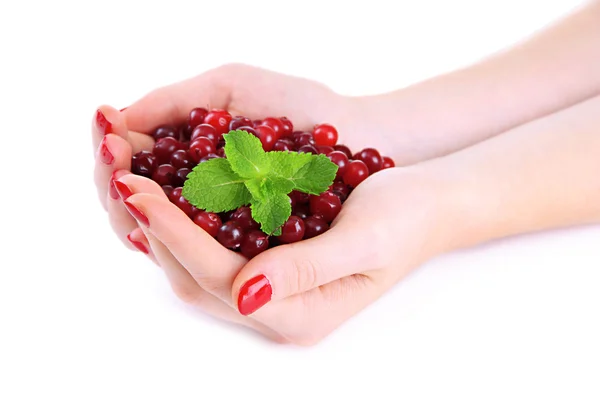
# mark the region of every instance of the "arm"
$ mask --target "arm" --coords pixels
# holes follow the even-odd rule
[[[594,1],[521,44],[470,67],[446,74],[401,90],[381,95],[355,98],[356,104],[368,120],[384,121],[378,127],[397,142],[395,150],[405,165],[458,150],[498,134],[519,125],[578,103],[600,93],[600,1]]]
[[[435,176],[447,185],[445,194],[450,193],[452,220],[450,225],[461,228],[460,235],[445,235],[453,238],[454,242],[445,244],[450,248],[466,247],[498,238],[544,230],[577,225],[600,223],[600,96],[555,114],[532,122],[470,148],[422,165],[430,176]]]

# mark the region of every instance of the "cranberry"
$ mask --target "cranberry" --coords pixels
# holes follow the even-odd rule
[[[281,139],[277,141],[276,141],[274,145],[272,150],[275,151],[292,151],[293,149],[293,145],[290,145],[289,142],[282,139]]]
[[[227,111],[219,109],[214,109],[207,114],[203,122],[214,127],[219,135],[222,135],[228,132],[229,125],[233,117]]]
[[[250,207],[244,206],[239,208],[235,211],[229,216],[228,220],[237,222],[240,228],[241,228],[245,231],[256,230],[260,228],[260,225],[253,219]]]
[[[369,176],[369,171],[367,165],[363,161],[357,160],[353,160],[347,165],[346,170],[343,176],[343,182],[352,187],[356,187]]]
[[[337,143],[338,137],[338,133],[336,129],[332,125],[328,124],[322,124],[314,126],[313,135],[316,143],[319,145],[333,146]]]
[[[218,158],[222,158],[217,155],[213,153],[211,153],[207,155],[200,160],[199,163],[202,163],[211,159]]]
[[[334,148],[330,146],[321,146],[317,145],[316,147],[319,153],[319,154],[323,154],[327,155],[335,150],[334,149]]]
[[[297,205],[293,208],[292,213],[294,215],[299,217],[303,219],[306,219],[310,214],[310,212],[308,206],[303,204],[304,205]]]
[[[243,239],[241,243],[240,250],[243,255],[249,259],[250,259],[268,249],[269,245],[269,239],[268,235],[258,230],[254,230],[247,233]]]
[[[349,160],[345,153],[338,151],[333,151],[327,155],[327,156],[331,161],[339,167],[336,173],[336,178],[341,178],[344,174],[346,170]]]
[[[310,145],[314,146],[315,145],[315,141],[313,138],[312,134],[308,133],[302,133],[293,138],[295,144],[297,148],[299,148],[306,145]]]
[[[291,135],[293,131],[293,123],[286,117],[281,117],[280,120],[282,124],[282,128],[283,126],[281,137],[286,137],[291,136]]]
[[[195,141],[191,143],[188,152],[191,159],[195,162],[200,162],[201,159],[211,153],[215,153],[216,149],[214,144],[211,140],[206,137],[198,137]]]
[[[253,121],[248,118],[241,116],[235,116],[231,121],[229,125],[229,129],[230,131],[234,130],[238,130],[241,127],[251,126]]]
[[[367,166],[369,170],[369,174],[372,174],[380,170],[381,170],[383,162],[382,158],[380,154],[376,149],[370,148],[366,148],[353,156],[353,159],[363,161]]]
[[[283,124],[280,119],[271,117],[269,117],[262,120],[261,125],[265,126],[269,126],[274,131],[276,140],[277,140],[283,136],[283,131],[284,129]]]
[[[176,169],[183,168],[194,168],[194,163],[186,150],[177,150],[172,153],[170,160],[171,165],[173,165]]]
[[[332,184],[329,190],[333,193],[337,195],[342,203],[346,200],[349,195],[351,190],[350,189],[345,183],[338,181]]]
[[[333,146],[335,151],[340,151],[346,154],[346,156],[350,159],[352,159],[352,155],[353,156],[351,151],[347,146],[338,144]]]
[[[163,164],[158,166],[152,175],[152,179],[161,186],[166,185],[171,185],[173,177],[176,171],[176,169],[170,164]]]
[[[392,158],[385,156],[381,158],[383,159],[383,161],[382,165],[382,169],[392,168],[395,167],[395,163]]]
[[[171,193],[173,189],[173,186],[169,185],[163,185],[162,188],[166,196],[168,197]]]
[[[282,243],[291,243],[299,241],[303,238],[305,230],[305,226],[304,222],[301,217],[293,215],[289,217],[289,218],[283,226],[282,229],[282,234],[277,239]]]
[[[144,176],[150,178],[152,175],[158,163],[157,162],[156,157],[152,152],[148,151],[140,151],[132,157],[131,169],[132,173],[137,175]]]
[[[252,134],[257,137],[258,137],[258,133],[257,132],[254,128],[255,127],[249,126],[243,126],[238,128],[238,130],[240,130],[245,131]]]
[[[179,135],[179,133],[176,128],[173,127],[168,125],[164,125],[159,127],[155,130],[153,134],[153,138],[157,141],[160,139],[167,137],[171,137],[175,139],[178,139]]]
[[[311,196],[310,201],[310,212],[314,215],[320,215],[326,222],[330,222],[334,220],[341,210],[342,206],[340,198],[336,195],[328,191],[327,191],[317,196]]]
[[[191,110],[188,116],[187,124],[188,122],[188,124],[192,129],[199,125],[204,123],[205,118],[208,114],[208,110],[202,107],[198,107]]]
[[[314,146],[310,145],[303,145],[305,146],[301,146],[298,150],[299,153],[305,153],[318,154],[318,151]]]
[[[261,142],[264,151],[271,151],[273,148],[276,139],[276,135],[272,128],[266,125],[258,125],[255,129]]]
[[[201,124],[196,126],[193,131],[191,135],[190,141],[192,142],[201,137],[205,137],[211,140],[216,146],[219,140],[219,136],[216,130],[213,126],[206,124]]]
[[[183,186],[186,180],[188,175],[191,171],[191,169],[187,168],[179,168],[175,173],[172,178],[172,182],[174,186]]]
[[[212,237],[216,237],[222,225],[222,221],[218,215],[210,212],[202,211],[195,216],[193,222],[205,231]]]
[[[239,248],[244,237],[244,233],[243,229],[239,226],[237,222],[233,221],[228,221],[221,226],[218,231],[217,236],[217,240],[225,247],[231,249],[235,249]]]
[[[304,239],[308,239],[319,235],[325,232],[329,229],[329,225],[322,219],[314,216],[310,216],[304,219],[305,230],[304,235]]]
[[[158,164],[165,164],[169,162],[172,154],[177,150],[181,149],[184,147],[181,142],[174,138],[170,137],[166,137],[157,141],[154,145],[153,149],[153,153],[156,157]]]

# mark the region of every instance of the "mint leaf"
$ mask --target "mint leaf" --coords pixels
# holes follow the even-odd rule
[[[275,193],[280,193],[289,194],[293,190],[295,186],[293,181],[289,179],[283,177],[275,176],[269,176],[263,181],[264,192],[268,195]]]
[[[233,171],[228,160],[221,158],[215,158],[197,165],[188,175],[183,187],[182,194],[191,204],[198,208],[211,212],[220,212],[232,210],[251,202],[252,196],[244,184],[244,179]]]
[[[264,198],[263,185],[266,178],[253,178],[255,179],[250,179],[245,181],[245,183],[246,187],[252,196],[253,199],[259,199],[259,200]]]
[[[327,156],[321,154],[319,155],[312,155],[310,162],[301,167],[290,179],[295,184],[295,190],[316,195],[320,194],[327,190],[334,180],[337,172],[338,166],[332,162]]]
[[[253,219],[261,224],[261,230],[265,233],[269,235],[279,236],[281,233],[281,227],[291,215],[291,205],[289,197],[283,193],[277,193],[273,194],[264,195],[264,200],[260,200],[254,199],[251,206],[252,215]]]
[[[231,165],[231,169],[243,178],[254,178],[264,176],[269,170],[269,162],[267,159],[266,154],[259,139],[253,135],[245,131],[233,131],[223,136],[226,142],[224,149],[227,159]]]
[[[267,152],[266,156],[269,161],[271,174],[277,176],[283,177],[288,179],[294,176],[302,167],[311,162],[313,156],[309,153],[300,153],[279,151]]]

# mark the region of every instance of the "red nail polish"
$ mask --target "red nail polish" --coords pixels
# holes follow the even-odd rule
[[[101,134],[105,135],[109,133],[112,133],[112,124],[108,121],[103,113],[98,109],[96,113],[95,121],[97,129]]]
[[[149,221],[147,217],[137,208],[132,204],[126,200],[125,199],[124,204],[132,216],[137,220],[147,227],[149,226]]]
[[[122,200],[126,200],[128,198],[133,194],[132,192],[127,185],[115,179],[114,183],[116,190],[118,194],[121,198]]]
[[[238,300],[238,310],[243,315],[248,315],[254,312],[271,300],[272,294],[272,288],[270,283],[264,275],[259,275],[247,281],[240,290]]]
[[[117,171],[114,171],[110,179],[109,184],[109,189],[108,189],[110,197],[114,200],[120,199],[119,198],[119,194],[116,189],[115,184],[115,175]]]
[[[145,254],[148,254],[149,252],[145,245],[142,243],[138,241],[133,240],[130,235],[132,234],[128,234],[127,237],[130,242],[131,243],[140,251]]]
[[[104,164],[111,165],[114,161],[114,157],[108,148],[106,142],[106,135],[101,142],[98,154],[100,158],[100,159]]]

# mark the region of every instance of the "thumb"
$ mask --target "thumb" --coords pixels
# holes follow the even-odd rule
[[[244,315],[249,315],[271,301],[283,299],[321,286],[347,276],[361,273],[373,269],[372,264],[378,255],[375,247],[369,245],[370,232],[358,229],[358,227],[348,219],[338,221],[333,228],[317,237],[292,244],[275,247],[251,259],[238,274],[233,283],[233,298],[237,303],[239,312]]]

